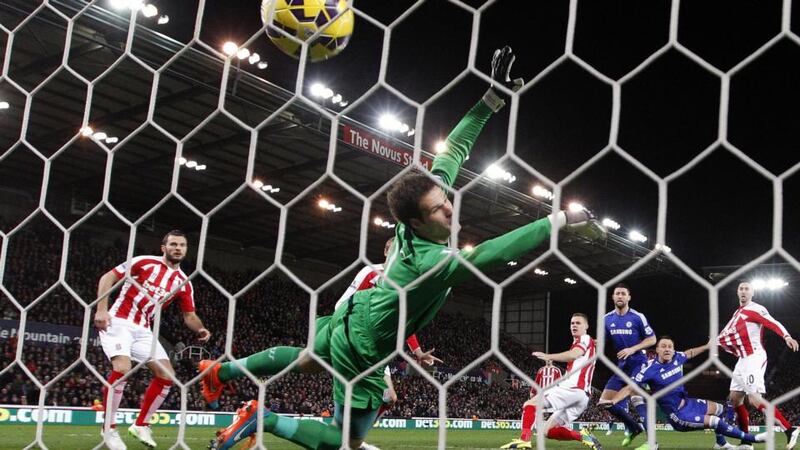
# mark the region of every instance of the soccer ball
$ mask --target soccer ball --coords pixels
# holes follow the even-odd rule
[[[269,17],[270,8],[274,2],[275,13],[271,25],[297,38],[297,41],[285,36],[271,27],[267,28],[267,34],[273,43],[285,53],[299,59],[302,47],[299,41],[305,41],[320,29],[329,24],[309,45],[308,55],[312,62],[324,60],[335,56],[345,48],[352,34],[354,23],[354,15],[352,10],[347,10],[347,0],[262,0],[261,11],[262,22],[266,24]]]

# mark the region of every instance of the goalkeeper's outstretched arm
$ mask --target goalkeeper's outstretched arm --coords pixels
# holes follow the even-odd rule
[[[499,111],[506,103],[498,93],[496,86],[503,85],[513,91],[519,89],[524,83],[521,78],[511,81],[509,73],[516,57],[509,46],[495,51],[492,61],[492,84],[480,101],[470,109],[449,134],[445,142],[446,150],[435,157],[431,170],[432,173],[440,178],[448,186],[452,186],[455,181],[461,166],[465,161],[484,126],[493,113]]]

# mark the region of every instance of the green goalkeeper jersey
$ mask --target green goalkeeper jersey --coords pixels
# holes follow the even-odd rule
[[[396,238],[386,262],[384,275],[402,288],[423,277],[424,279],[406,290],[407,307],[406,336],[417,332],[431,321],[442,306],[452,288],[473,275],[466,265],[453,256],[455,251],[446,245],[430,241],[414,234],[410,227],[398,222],[396,229]],[[470,251],[462,250],[458,252],[463,258],[481,271],[486,271],[505,264],[531,251],[549,237],[551,228],[550,220],[543,218],[482,243]],[[368,323],[377,354],[385,356],[396,348],[399,311],[399,293],[386,279],[380,279],[374,288],[357,292],[352,301],[368,310]],[[456,126],[447,138],[447,151],[436,156],[431,169],[433,174],[449,187],[455,183],[458,172],[492,111],[483,101],[479,101]]]
[[[395,350],[397,342],[400,294],[390,283],[382,278],[374,288],[357,292],[348,301],[347,307],[337,309],[332,316],[318,318],[314,352],[330,362],[337,372],[349,380],[363,374],[352,387],[351,407],[362,409],[376,409],[384,401],[386,386],[381,368],[362,374],[371,367],[375,367]],[[401,223],[396,226],[396,238],[385,266],[384,274],[401,288],[413,285],[405,289],[407,302],[406,337],[422,328],[432,320],[445,301],[452,287],[468,279],[472,274],[465,264],[454,257],[453,250],[446,245],[430,241],[414,234],[412,230]],[[461,250],[460,255],[479,270],[486,271],[515,259],[532,250],[549,237],[551,228],[550,220],[545,218],[523,226],[479,245],[470,251]],[[436,156],[431,172],[447,186],[452,186],[463,163],[492,111],[484,102],[480,101],[461,120],[447,138],[448,151]],[[346,386],[340,379],[334,377],[334,399],[337,404],[344,404],[346,399]]]

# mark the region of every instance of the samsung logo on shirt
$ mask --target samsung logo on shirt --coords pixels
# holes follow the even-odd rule
[[[678,367],[660,374],[660,377],[664,380],[678,373],[682,373],[682,366],[678,366]]]
[[[611,336],[612,335],[631,335],[633,334],[633,330],[627,329],[614,329],[610,331]]]

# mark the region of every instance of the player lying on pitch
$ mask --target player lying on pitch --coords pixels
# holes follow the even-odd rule
[[[727,422],[733,419],[733,410],[720,403],[689,397],[684,385],[679,385],[657,400],[658,407],[668,416],[669,422],[676,431],[685,432],[706,429],[714,430],[718,433],[749,443],[766,442],[766,433],[752,435]],[[635,376],[634,381],[641,386],[649,386],[652,393],[659,392],[675,382],[683,378],[683,366],[685,362],[708,349],[708,344],[689,349],[683,352],[676,352],[673,339],[663,335],[658,341],[656,347],[657,357],[653,359]],[[632,386],[626,386],[609,401],[600,400],[597,405],[608,407],[634,392]],[[648,444],[644,444],[638,449],[646,449]]]

